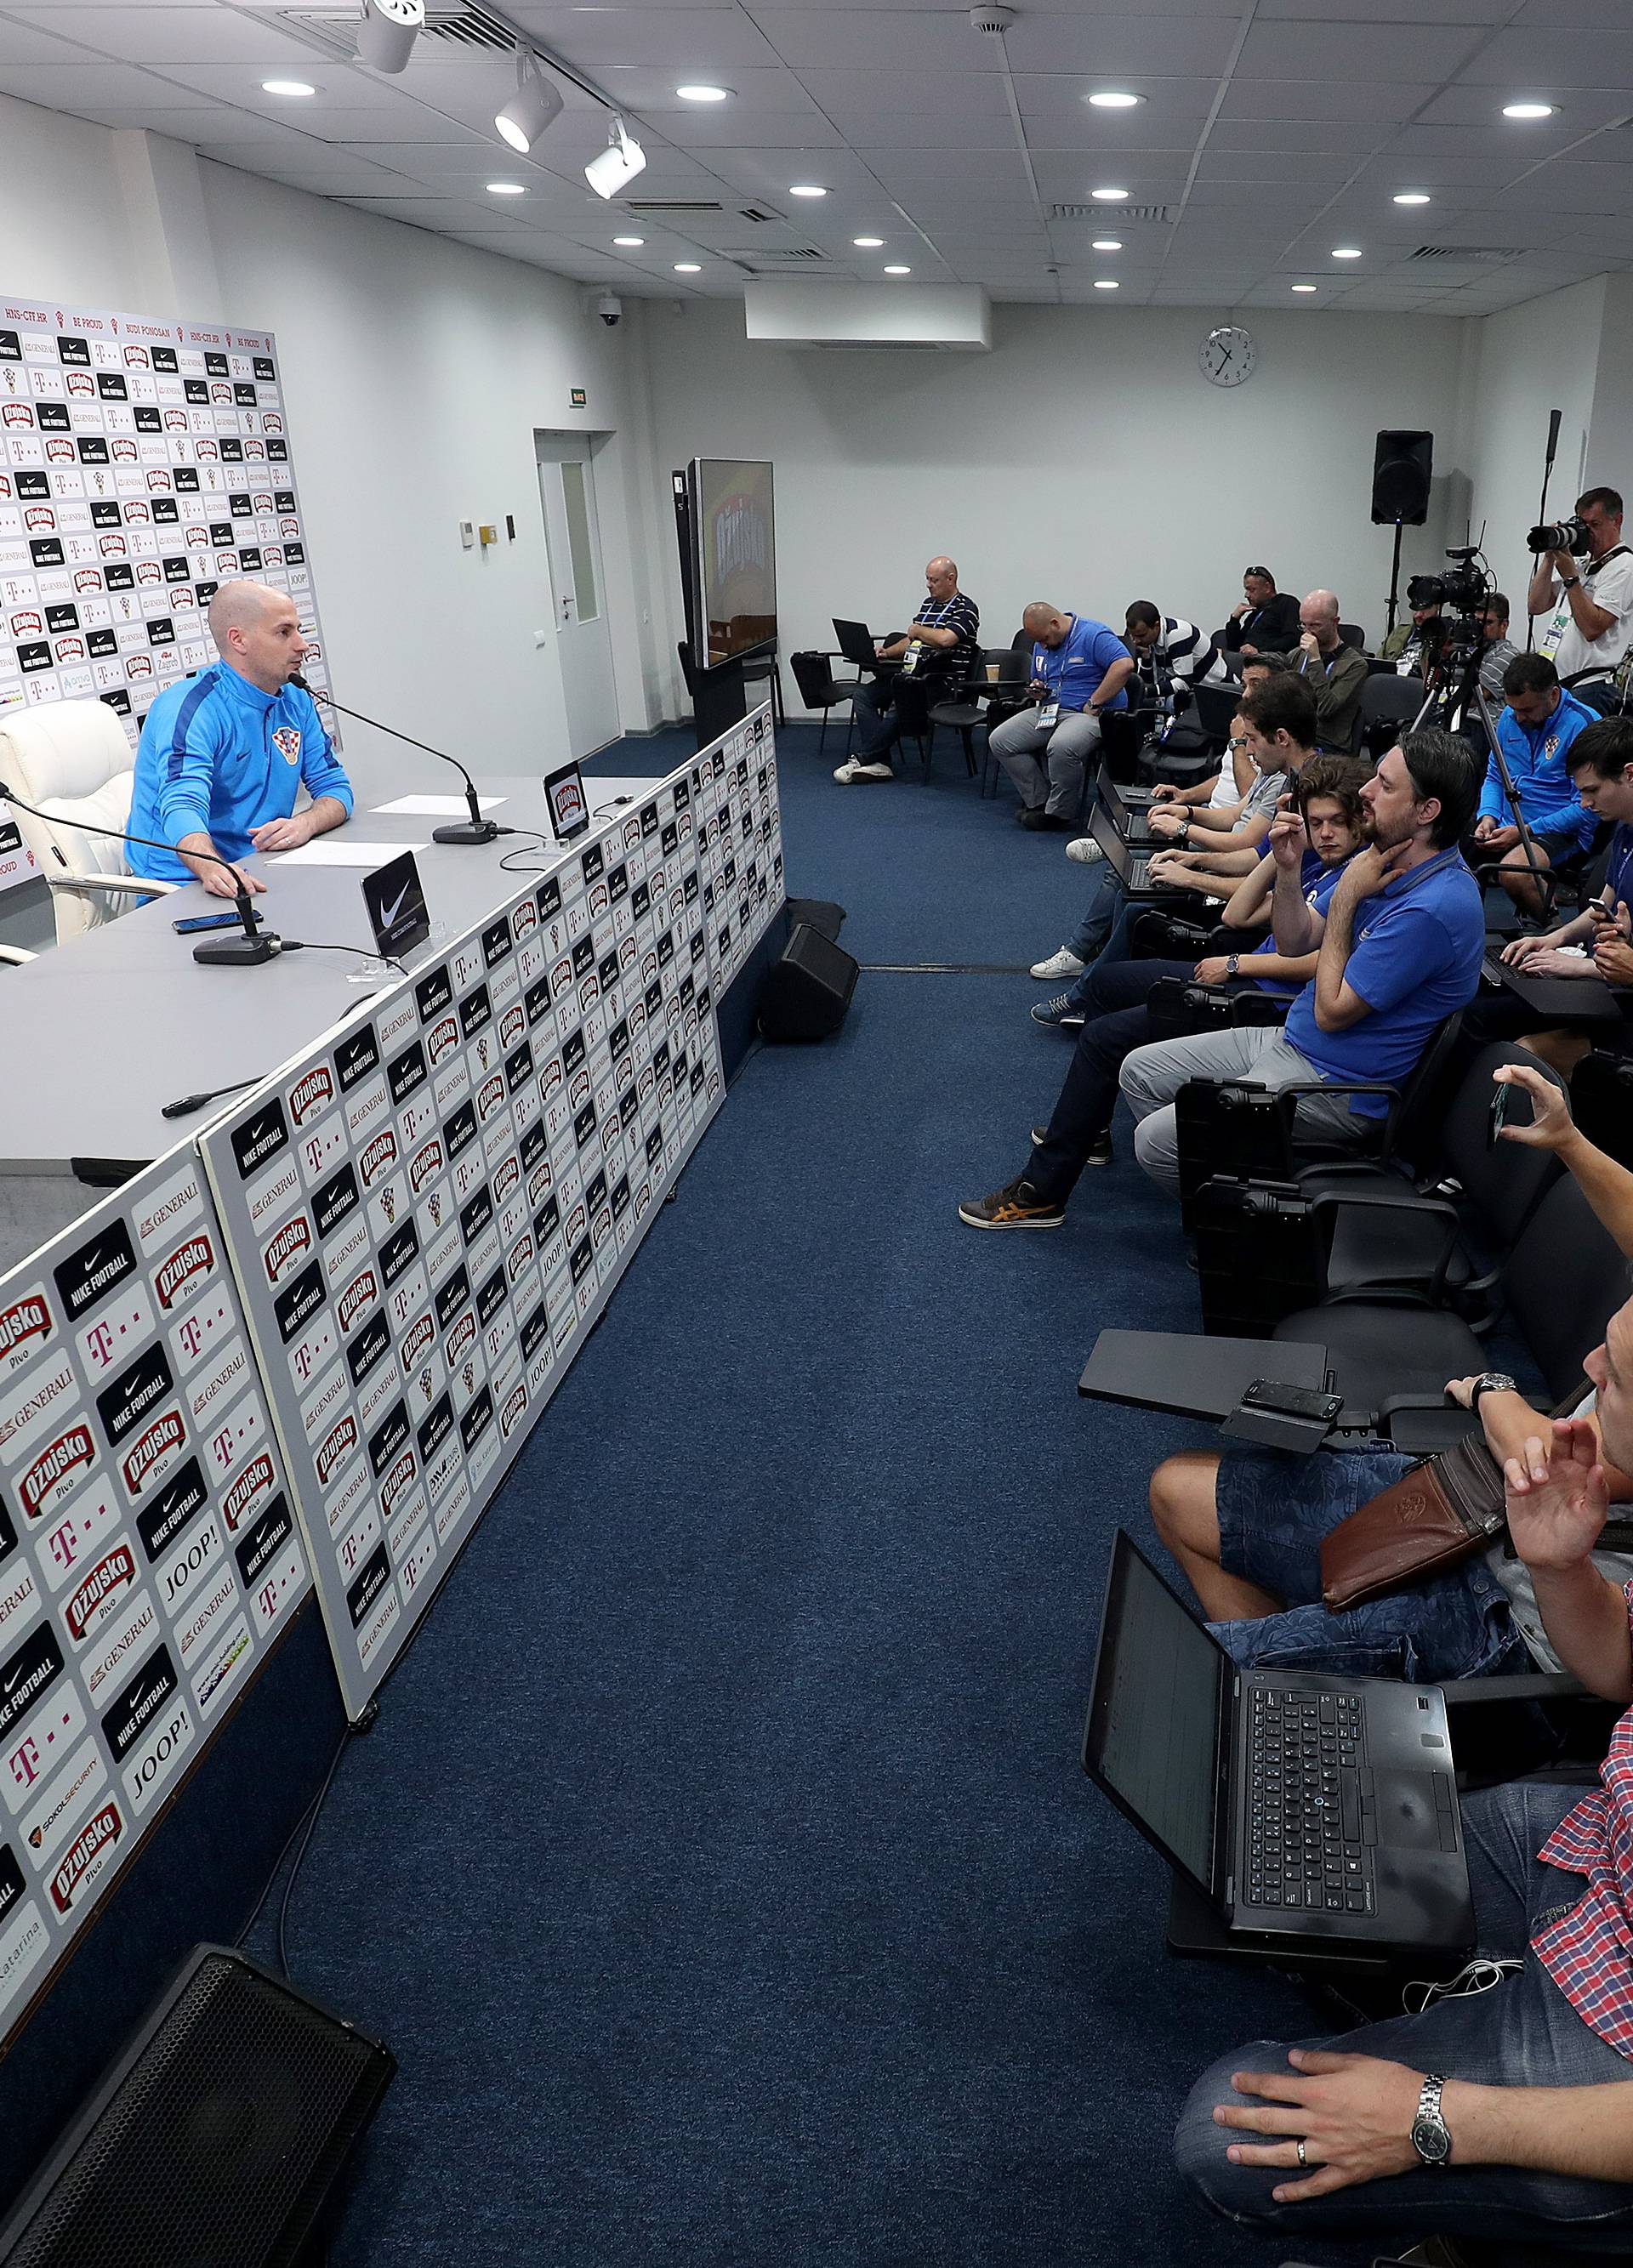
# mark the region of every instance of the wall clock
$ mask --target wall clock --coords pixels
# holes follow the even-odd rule
[[[1251,334],[1243,327],[1231,325],[1217,327],[1210,332],[1199,350],[1199,364],[1204,377],[1216,386],[1229,387],[1242,384],[1252,374],[1256,363],[1256,348]]]

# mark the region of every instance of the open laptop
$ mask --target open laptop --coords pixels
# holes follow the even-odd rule
[[[1132,894],[1151,894],[1162,887],[1150,881],[1149,861],[1146,850],[1134,849],[1122,835],[1109,806],[1097,795],[1090,807],[1089,821],[1090,833],[1127,891]],[[1149,829],[1142,825],[1140,832],[1146,845],[1153,841]]]
[[[1148,824],[1152,799],[1149,791],[1128,787],[1112,780],[1103,764],[1097,783],[1098,799],[1109,813],[1121,837],[1133,849],[1151,850],[1164,839],[1152,830]]]
[[[865,622],[832,619],[832,626],[838,648],[842,656],[861,669],[876,672],[880,666],[874,635]]]
[[[1119,1529],[1114,1541],[1083,1750],[1084,1769],[1167,1862],[1201,1893],[1244,1948],[1314,1940],[1323,1952],[1466,1954],[1474,1944],[1474,1923],[1444,1697],[1437,1688],[1310,1673],[1241,1670]]]
[[[1504,990],[1541,1020],[1570,1023],[1622,1023],[1620,1000],[1613,989],[1594,974],[1574,978],[1528,975],[1525,965],[1511,967],[1500,959],[1501,939],[1489,942],[1482,963],[1482,976],[1489,985]]]

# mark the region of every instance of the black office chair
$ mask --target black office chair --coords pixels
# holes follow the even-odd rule
[[[1400,675],[1391,669],[1385,674],[1374,672],[1362,687],[1360,706],[1360,748],[1375,762],[1382,757],[1421,711],[1426,693],[1422,679],[1415,675]]]
[[[1338,634],[1342,643],[1356,651],[1365,652],[1365,633],[1360,625],[1341,622],[1337,625]]]
[[[1192,713],[1195,722],[1223,752],[1228,747],[1231,724],[1240,703],[1241,696],[1239,688],[1205,686],[1193,687],[1193,703]]]
[[[833,677],[829,667],[830,659],[839,658],[812,651],[797,652],[790,656],[790,664],[802,702],[808,710],[819,710],[822,717],[817,755],[823,755],[829,712],[832,708],[851,703],[852,696],[862,681],[860,674],[845,680]],[[848,759],[854,719],[853,706],[847,732],[846,755]]]
[[[779,725],[786,725],[783,692],[780,671],[777,644],[773,642],[768,653],[745,659],[742,666],[745,688],[750,684],[762,683],[769,686],[774,721]],[[750,701],[751,707],[757,704]]]

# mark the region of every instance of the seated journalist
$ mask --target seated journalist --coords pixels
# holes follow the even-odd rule
[[[1083,800],[1085,765],[1100,742],[1102,713],[1127,708],[1127,686],[1135,674],[1135,659],[1108,625],[1040,601],[1025,608],[1022,625],[1033,639],[1030,705],[993,729],[988,744],[1018,791],[1017,821],[1031,830],[1071,831]]]
[[[1550,1423],[1500,1387],[1480,1399],[1489,1441],[1503,1461],[1509,1531],[1518,1561],[1511,1580],[1526,1601],[1510,1609],[1539,1659],[1563,1665],[1592,1691],[1624,1708],[1594,1789],[1524,1778],[1465,1797],[1461,1809],[1475,1915],[1478,1959],[1421,2010],[1296,2046],[1260,2039],[1216,2063],[1194,2086],[1175,2132],[1176,2163],[1220,2214],[1292,2245],[1307,2235],[1365,2235],[1393,2256],[1399,2242],[1436,2235],[1623,2257],[1633,2240],[1633,1589],[1625,1564],[1593,1554],[1610,1501],[1633,1488],[1633,1302],[1612,1316],[1604,1344],[1587,1358],[1592,1411]],[[1624,1251],[1633,1251],[1633,1178],[1567,1134],[1563,1153]],[[1553,1094],[1535,1073],[1507,1075]]]
[[[1254,940],[1275,876],[1275,861],[1267,855],[1236,890],[1223,911],[1223,927],[1238,934],[1235,947],[1199,960],[1125,959],[1096,964],[1079,987],[1083,1019],[1064,1086],[1046,1126],[1033,1128],[1031,1153],[1020,1177],[990,1196],[959,1205],[960,1219],[976,1229],[1062,1226],[1067,1201],[1084,1167],[1112,1163],[1111,1119],[1118,1100],[1118,1071],[1127,1052],[1151,1037],[1147,1003],[1156,985],[1168,977],[1289,1001],[1314,968],[1314,954],[1291,959],[1280,954],[1271,935]],[[1354,758],[1315,757],[1297,774],[1291,791],[1307,839],[1303,876],[1312,905],[1324,905],[1361,836],[1360,788],[1369,774]]]
[[[1298,634],[1298,604],[1291,593],[1279,593],[1270,571],[1262,566],[1251,566],[1243,575],[1244,599],[1232,610],[1223,630],[1222,639],[1226,651],[1248,655],[1259,652],[1281,652],[1295,645]]]
[[[1505,669],[1503,686],[1507,703],[1496,719],[1496,740],[1518,795],[1540,869],[1548,870],[1578,860],[1592,843],[1597,828],[1594,815],[1585,808],[1574,785],[1570,751],[1577,736],[1594,722],[1597,714],[1561,686],[1555,665],[1540,654],[1518,655]],[[1494,755],[1489,759],[1473,837],[1482,861],[1501,862],[1497,880],[1521,911],[1538,916],[1546,911]]]
[[[209,624],[220,659],[198,675],[166,687],[148,712],[137,747],[129,829],[174,845],[170,853],[130,843],[132,873],[172,882],[196,879],[213,895],[233,898],[240,887],[258,894],[266,883],[237,864],[253,853],[290,850],[344,823],[352,812],[352,792],[311,695],[288,683],[307,652],[293,601],[285,594],[251,580],[235,579],[220,585],[209,605]],[[297,792],[304,785],[313,800],[297,814]],[[231,875],[208,856],[212,851],[233,867]]]
[[[1479,775],[1468,745],[1442,731],[1407,733],[1360,792],[1369,843],[1348,865],[1323,917],[1307,905],[1302,886],[1302,843],[1296,821],[1278,818],[1269,838],[1278,866],[1272,924],[1278,949],[1291,954],[1317,950],[1316,974],[1294,1000],[1282,1030],[1245,1027],[1164,1042],[1135,1049],[1123,1064],[1119,1086],[1136,1118],[1135,1154],[1143,1169],[1164,1187],[1177,1193],[1179,1170],[1173,1098],[1190,1079],[1249,1079],[1271,1089],[1310,1082],[1334,1089],[1299,1101],[1297,1123],[1353,1138],[1378,1129],[1387,1106],[1378,1095],[1345,1096],[1344,1080],[1402,1086],[1441,1021],[1472,999],[1478,984],[1485,939],[1481,891],[1457,848],[1473,813]]]
[[[1329,751],[1349,754],[1358,745],[1362,693],[1370,672],[1364,654],[1345,644],[1339,634],[1339,602],[1333,592],[1319,589],[1309,593],[1300,605],[1297,644],[1289,656],[1299,676],[1307,684],[1316,702],[1319,746]]]
[[[959,589],[957,565],[949,556],[937,556],[926,565],[927,594],[908,631],[900,637],[876,644],[879,659],[900,664],[864,683],[851,696],[855,719],[852,753],[832,775],[841,784],[891,781],[895,776],[889,756],[898,732],[896,711],[898,687],[903,678],[924,681],[929,700],[943,697],[952,683],[961,677],[979,643],[979,611],[974,600]]]

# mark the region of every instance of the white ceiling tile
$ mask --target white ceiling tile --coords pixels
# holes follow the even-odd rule
[[[1568,140],[1607,125],[1626,114],[1630,105],[1627,91],[1610,84],[1600,89],[1565,87],[1549,79],[1529,79],[1522,85],[1503,84],[1496,87],[1464,83],[1437,92],[1424,106],[1419,124],[1426,129],[1445,125],[1489,126],[1511,137],[1518,151],[1540,153],[1558,146],[1562,128]],[[1555,103],[1560,116],[1541,122],[1514,122],[1502,119],[1501,105],[1513,95]]]
[[[516,153],[500,149],[473,133],[456,142],[432,143],[428,141],[360,143],[352,145],[362,155],[378,164],[421,177],[439,177],[445,174],[468,175],[485,170],[493,178],[516,162]]]
[[[1259,0],[1256,20],[1291,19],[1317,24],[1377,22],[1492,27],[1504,24],[1511,14],[1513,0]]]
[[[999,63],[985,37],[972,29],[966,11],[939,11],[914,13],[888,10],[875,12],[859,9],[811,6],[756,9],[757,21],[774,54],[803,75],[807,69],[869,70],[883,75],[970,71],[999,77]]]
[[[1221,116],[1214,124],[1206,144],[1208,151],[1301,153],[1337,153],[1356,159],[1370,154],[1383,143],[1393,146],[1390,137],[1398,130],[1388,122],[1322,121],[1302,116],[1266,119]]]
[[[1066,19],[1030,18],[1023,10],[1004,41],[1010,68],[1015,73],[1093,72],[1097,77],[1161,69],[1176,76],[1217,73],[1226,68],[1238,30],[1231,19],[1190,18],[1164,13],[1159,4],[1148,13],[1079,16]]]
[[[1357,161],[1344,153],[1287,152],[1265,150],[1245,152],[1215,147],[1211,140],[1198,160],[1197,180],[1260,185],[1268,203],[1281,192],[1339,187],[1349,178]]]
[[[78,65],[0,65],[0,91],[30,101],[77,114],[81,102],[137,106],[147,101],[170,108],[207,104],[210,99],[159,79],[130,64],[88,63]]]
[[[55,37],[31,25],[0,18],[0,65],[58,63],[69,65],[96,60],[96,51],[71,43],[71,36],[59,22],[56,29],[66,32],[64,37]]]
[[[1358,78],[1338,77],[1304,81],[1288,74],[1255,80],[1232,78],[1220,115],[1238,119],[1303,118],[1307,121],[1402,121],[1416,113],[1437,91],[1435,85],[1386,82],[1367,76]]]
[[[798,82],[825,114],[873,116],[888,122],[900,112],[942,116],[951,128],[970,118],[1009,119],[1001,75],[994,70],[915,70],[905,80],[897,74],[852,65],[846,68],[798,70]]]
[[[126,6],[89,5],[41,7],[10,6],[8,15],[18,23],[73,38],[110,57],[162,65],[166,63],[235,62],[273,64],[314,58],[315,45],[291,36],[278,21],[239,13],[229,8],[153,5],[134,10]]]
[[[1468,64],[1462,76],[1467,84],[1533,92],[1532,81],[1546,79],[1553,87],[1567,89],[1628,88],[1633,85],[1633,31],[1570,33],[1540,27],[1499,33]]]
[[[265,94],[261,83],[266,73],[263,66],[241,63],[213,63],[177,58],[154,67],[169,85],[194,89],[215,99],[243,102],[263,114],[285,118],[298,112],[302,117],[336,111],[350,114],[372,110],[392,115],[420,107],[403,90],[403,81],[377,77],[337,62],[303,61],[297,75],[317,90],[315,99],[298,104]]]
[[[1465,28],[1415,24],[1395,26],[1382,36],[1362,20],[1342,25],[1256,21],[1245,41],[1237,68],[1240,77],[1314,81],[1356,78],[1375,83],[1439,83],[1453,76],[1479,44],[1479,33]]]
[[[772,66],[779,61],[778,52],[743,12],[733,7],[616,6],[585,9],[570,7],[528,10],[528,26],[563,61],[592,74],[611,64],[673,67],[703,74],[715,73],[734,64]]]
[[[229,142],[201,147],[200,154],[321,196],[413,194],[415,185],[400,173],[344,152],[328,152],[320,144],[315,157],[267,153],[260,144]]]
[[[845,136],[813,108],[790,113],[746,111],[730,114],[722,110],[697,109],[680,116],[664,116],[664,134],[678,148],[703,151],[730,148],[749,148],[774,152],[796,144],[809,151],[845,147]],[[942,143],[945,144],[945,126],[942,125]]]

